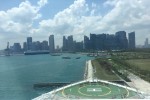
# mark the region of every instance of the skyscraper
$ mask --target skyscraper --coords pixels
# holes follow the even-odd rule
[[[32,50],[35,51],[42,50],[42,43],[39,42],[41,41],[34,41],[32,44]]]
[[[83,50],[83,41],[79,42],[74,41],[74,51],[79,51],[79,52]]]
[[[83,47],[85,50],[89,50],[90,48],[89,49],[90,45],[90,42],[89,37],[85,36],[84,37],[84,43]]]
[[[115,50],[116,48],[115,35],[113,34],[107,34],[106,37],[106,41],[105,46],[106,50]]]
[[[50,35],[49,38],[49,49],[51,53],[55,51],[55,50],[54,37],[54,35]]]
[[[32,37],[27,37],[27,50],[31,50],[32,48]]]
[[[130,32],[132,33],[128,33],[128,37],[129,45],[129,49],[135,49],[135,32]]]
[[[91,43],[90,48],[92,50],[96,50],[96,34],[91,34],[90,32],[90,45]]]
[[[41,44],[42,48],[41,46],[42,50],[48,50],[49,49],[48,45],[48,41],[43,41]]]
[[[20,52],[21,51],[21,47],[20,43],[14,43],[13,47],[13,51],[16,52]]]
[[[115,37],[116,39],[117,49],[127,49],[128,45],[128,41],[126,36],[126,32],[124,31],[118,31],[117,33],[116,31]]]
[[[74,46],[73,37],[71,34],[69,37],[68,35],[68,42],[67,40],[68,49],[69,51],[73,51],[74,50]]]
[[[96,40],[95,44],[96,46],[96,50],[105,50],[106,48],[106,34],[102,33],[104,34],[97,34],[96,36]]]
[[[149,41],[147,37],[145,40],[144,48],[149,48],[150,46],[149,45]]]
[[[145,40],[145,45],[147,46],[149,44],[148,39],[147,37]]]
[[[27,42],[24,42],[23,45],[23,50],[26,51],[27,51]]]
[[[63,51],[65,51],[67,50],[67,40],[65,36],[63,36],[63,49],[62,47]]]

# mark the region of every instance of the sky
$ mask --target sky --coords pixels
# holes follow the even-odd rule
[[[22,44],[26,42],[26,38],[30,36],[33,38],[33,41],[39,41],[48,40],[49,35],[54,34],[55,38],[55,44],[61,46],[62,46],[62,37],[65,36],[73,35],[74,40],[78,41],[82,41],[84,35],[89,36],[90,33],[101,34],[101,33],[114,34],[118,31],[122,31],[122,30],[127,32],[127,38],[129,32],[135,31],[136,39],[136,45],[143,45],[146,38],[150,38],[150,0],[0,0],[0,49],[6,48],[8,41],[11,45],[18,42]]]

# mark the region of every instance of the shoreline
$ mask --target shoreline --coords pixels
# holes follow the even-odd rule
[[[84,76],[84,80],[93,80],[94,79],[93,68],[91,61],[92,60],[87,60],[89,61],[86,61],[85,71]]]
[[[147,87],[150,87],[150,83],[133,74],[134,73],[130,73],[128,77],[131,81],[132,82],[127,82],[124,80],[122,80],[126,83],[132,88],[136,89],[137,91],[141,91],[145,93],[145,94],[149,93],[148,94],[150,93],[150,88]],[[92,64],[92,60],[87,60],[89,61],[86,61],[85,71],[84,76],[84,80],[94,80],[94,70]]]

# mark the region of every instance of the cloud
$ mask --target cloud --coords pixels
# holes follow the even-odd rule
[[[39,12],[40,8],[46,4],[48,2],[45,0],[41,0],[38,2],[39,6],[35,6],[30,3],[30,2],[26,0],[26,1],[20,3],[18,7],[14,7],[10,9],[9,9],[6,11],[0,11],[0,33],[1,41],[4,41],[2,40],[3,38],[6,42],[6,39],[10,39],[10,41],[13,41],[15,37],[21,37],[17,39],[19,40],[17,41],[21,41],[22,37],[24,37],[24,38],[30,34],[30,30],[34,27],[33,26],[34,21],[40,18],[41,18],[42,15]]]
[[[147,35],[148,37],[147,33],[150,31],[148,27],[150,27],[150,15],[149,10],[150,12],[150,7],[147,5],[150,1],[148,0],[142,0],[144,1],[136,0],[108,0],[102,4],[106,7],[110,7],[111,5],[112,9],[109,12],[104,15],[103,16],[98,13],[102,11],[98,8],[97,4],[93,3],[91,5],[92,8],[89,7],[89,3],[88,5],[85,0],[75,0],[74,3],[67,8],[62,11],[58,12],[54,17],[53,19],[43,20],[39,23],[39,28],[35,29],[33,29],[33,34],[47,33],[50,34],[59,34],[60,36],[65,35],[74,35],[75,39],[77,40],[81,40],[83,39],[83,35],[89,35],[90,32],[99,34],[102,33],[108,33],[113,34],[118,31],[120,30],[124,30],[128,32],[135,31],[137,36],[135,37],[139,38],[143,32],[145,33],[145,37],[141,38],[144,39]],[[137,44],[141,44],[143,40],[137,40]],[[61,44],[62,40],[60,40]],[[98,9],[99,11],[96,10]]]
[[[40,8],[46,5],[48,2],[47,0],[41,0],[36,3],[38,4]]]
[[[105,6],[115,6],[117,4],[119,0],[108,0],[102,4]]]
[[[122,1],[124,0],[119,0],[111,11],[106,15],[104,17],[102,21],[103,22],[108,23],[106,24],[110,25],[110,29],[111,27],[115,27],[115,30],[119,29],[123,29],[129,31],[133,30],[137,31],[137,34],[139,30],[142,30],[146,29],[150,26],[149,21],[150,23],[150,14],[147,12],[150,11],[150,7],[146,7],[146,1],[148,2],[148,0],[144,0],[142,1],[144,2],[140,2],[137,0],[128,0]]]
[[[59,38],[62,38],[62,35],[74,35],[75,39],[75,40],[79,41],[83,40],[83,35],[89,35],[89,33],[95,33],[99,34],[104,33],[108,33],[113,34],[117,31],[121,30],[125,30],[127,32],[135,31],[136,33],[137,40],[137,44],[142,44],[145,38],[149,36],[150,36],[150,28],[149,30],[150,24],[150,5],[149,7],[150,1],[148,0],[108,0],[103,3],[103,5],[101,5],[94,3],[94,0],[91,4],[87,2],[85,1],[87,0],[75,0],[74,3],[65,9],[62,10],[55,14],[53,18],[46,19],[42,19],[42,15],[40,13],[40,8],[44,6],[48,3],[47,0],[41,0],[37,2],[38,6],[36,6],[32,5],[29,1],[22,2],[18,7],[13,8],[6,11],[0,11],[0,24],[1,22],[0,31],[0,35],[3,33],[7,33],[20,34],[24,36],[26,39],[25,34],[29,34],[35,37],[40,37],[38,38],[42,39],[42,37],[47,37],[51,34],[55,34],[55,36],[57,44],[62,44],[62,40]],[[34,28],[34,23],[37,19],[41,19],[39,22],[38,27]],[[108,9],[107,12],[103,10]],[[104,12],[106,12],[102,15],[100,14]],[[5,37],[5,35],[2,36]],[[104,9],[99,9],[102,8]]]
[[[95,28],[92,27],[96,24],[95,22],[99,20],[100,22],[101,16],[89,16],[90,12],[89,7],[85,0],[75,0],[74,3],[67,8],[62,11],[58,12],[54,17],[53,19],[43,20],[39,23],[39,28],[35,29],[33,29],[35,34],[38,33],[36,34],[43,32],[51,34],[59,34],[76,35],[81,34],[88,33]],[[89,30],[90,29],[92,30]]]
[[[39,22],[39,27],[37,28],[35,28],[31,31],[33,35],[34,34],[40,36],[41,34],[46,36],[51,34],[55,34],[55,36],[59,36],[59,37],[55,37],[55,38],[59,38],[59,40],[57,39],[57,44],[62,44],[62,40],[60,40],[60,37],[61,37],[62,39],[62,35],[73,35],[75,36],[79,34],[83,34],[85,30],[84,31],[85,27],[83,24],[87,24],[85,23],[81,22],[87,18],[83,17],[89,12],[89,8],[88,5],[85,0],[75,0],[73,4],[72,4],[67,8],[57,13],[54,17],[54,18],[46,20],[41,20],[43,21]],[[80,36],[80,40],[82,39]]]
[[[31,5],[29,1],[24,1],[26,2],[22,2],[19,6],[20,7],[15,7],[10,9],[6,11],[0,11],[0,20],[1,24],[0,27],[1,31],[0,29],[0,34],[4,34],[6,32],[14,33],[19,34],[23,32],[23,33],[28,31],[25,31],[29,29],[32,27],[32,24],[34,20],[40,18],[41,16],[39,12],[38,14],[38,10],[36,6]]]

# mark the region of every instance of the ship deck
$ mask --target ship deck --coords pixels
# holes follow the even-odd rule
[[[87,99],[85,100],[92,99],[139,99],[143,98],[141,96],[142,92],[138,91],[135,89],[129,87],[114,83],[103,80],[84,80],[82,81],[81,81],[71,84],[65,86],[52,91],[48,93],[44,94],[39,97],[38,97],[33,100],[52,100],[50,99],[54,100],[58,100],[63,99],[63,100],[78,99]]]
[[[110,99],[114,99],[129,98],[135,96],[137,96],[137,93],[133,91],[129,90],[125,88],[120,87],[109,84],[98,82],[86,82],[88,83],[83,83],[73,86],[72,86],[68,88],[60,90],[62,91],[57,92],[57,96],[58,95],[63,98],[68,98],[68,99],[72,98],[76,99],[74,98],[87,99],[106,99],[104,98]]]

